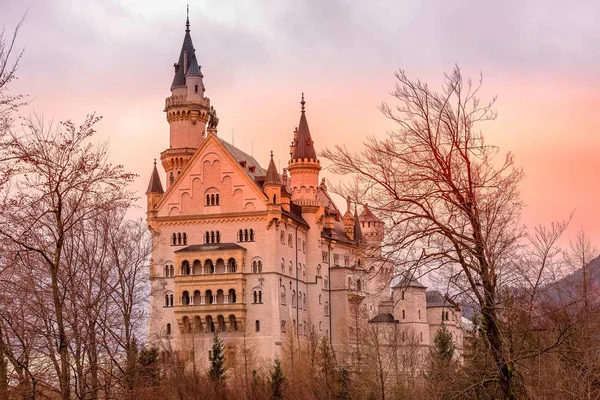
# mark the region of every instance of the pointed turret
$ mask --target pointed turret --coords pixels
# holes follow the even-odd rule
[[[292,198],[293,201],[302,200],[304,205],[309,205],[312,201],[316,204],[319,185],[319,173],[321,169],[320,162],[317,157],[316,153],[308,125],[306,116],[304,95],[302,92],[300,121],[297,129],[294,133],[294,138],[291,148],[291,158],[288,164],[288,170],[291,176]]]
[[[150,194],[158,194],[162,195],[164,192],[161,182],[157,167],[156,160],[155,158],[153,170],[146,193],[147,195]]]
[[[147,197],[147,214],[149,227],[151,227],[151,220],[156,214],[156,206],[162,197],[164,193],[157,167],[155,158],[154,162],[154,166],[146,193]]]
[[[305,160],[303,159],[313,160],[317,159],[314,143],[312,140],[305,112],[305,105],[304,94],[302,93],[300,121],[297,130],[297,135],[295,134],[293,150],[291,157],[292,160]]]
[[[270,203],[275,204],[281,204],[282,189],[282,185],[281,180],[274,162],[273,156],[273,152],[271,150],[271,156],[266,176],[263,185],[263,189],[268,198]]]
[[[272,185],[280,186],[282,185],[281,180],[276,167],[273,158],[273,154],[271,150],[271,156],[268,168],[266,177],[263,186]]]
[[[347,197],[347,210],[343,217],[344,229],[347,236],[352,240],[354,239],[355,227],[355,218],[352,213],[351,206],[351,201],[350,197]]]

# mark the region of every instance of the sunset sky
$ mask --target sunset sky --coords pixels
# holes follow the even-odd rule
[[[294,127],[298,125],[300,93],[305,92],[308,121],[317,149],[342,143],[358,151],[365,135],[382,136],[395,126],[383,117],[376,107],[383,101],[394,102],[389,95],[395,82],[394,71],[400,68],[438,88],[442,76],[458,63],[466,76],[484,75],[483,100],[498,94],[498,119],[483,126],[487,141],[515,154],[517,164],[526,170],[521,192],[527,205],[522,221],[529,226],[566,218],[575,212],[567,237],[581,227],[600,245],[600,156],[600,1],[466,1],[373,0],[243,1],[211,0],[190,2],[191,35],[204,76],[207,95],[219,113],[219,135],[230,142],[235,130],[235,145],[252,154],[266,167],[271,149],[281,167],[286,165]],[[168,146],[168,126],[163,110],[184,35],[186,1],[90,0],[0,0],[0,24],[9,32],[26,12],[27,16],[16,45],[25,50],[12,91],[29,95],[31,102],[22,115],[35,111],[53,119],[82,121],[87,113],[96,112],[105,118],[98,126],[98,140],[110,142],[111,160],[140,175],[134,187],[141,195],[140,207],[145,204],[144,195],[154,159]],[[325,170],[323,177],[336,179]],[[135,215],[144,216],[142,207]]]

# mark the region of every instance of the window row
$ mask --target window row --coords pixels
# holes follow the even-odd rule
[[[295,277],[299,278],[306,279],[306,265],[304,264],[298,263],[298,271],[297,275],[294,275],[293,269],[293,263],[291,260],[289,263],[289,267],[288,269],[290,278],[291,277]],[[286,264],[284,259],[282,257],[280,266],[281,268],[281,274],[285,275],[286,273]]]
[[[252,229],[240,229],[237,234],[237,241],[240,242],[254,242],[255,240],[254,230]]]
[[[179,232],[181,233],[172,233],[171,238],[171,246],[176,246],[187,245],[187,235],[184,231],[183,233]]]
[[[296,320],[294,318],[292,321],[292,328],[294,333],[296,333],[296,329],[300,329],[298,333],[302,335],[306,335],[310,333],[308,328],[307,325],[306,321],[302,323],[297,326]],[[287,332],[287,320],[281,320],[281,324],[280,325],[282,334]],[[322,329],[322,323],[320,320],[319,325],[319,331],[323,330]],[[326,336],[328,336],[328,329],[326,332]]]
[[[212,244],[221,242],[221,238],[220,233],[219,231],[206,231],[204,237],[205,243],[212,243]]]
[[[296,309],[297,305],[300,309],[307,310],[307,302],[306,295],[301,292],[298,292],[298,296],[296,296],[296,291],[292,289],[291,293],[292,301],[292,307]],[[281,286],[281,291],[280,295],[281,305],[286,305],[287,298],[286,295],[286,290],[284,286]],[[298,304],[299,301],[302,304]]]
[[[211,290],[207,290],[203,293],[197,290],[192,293],[186,290],[182,292],[182,295],[179,300],[181,305],[195,305],[218,304],[226,304],[237,303],[237,295],[235,289],[230,289],[225,293],[221,288],[215,292]],[[172,294],[168,294],[170,303],[171,305],[167,306],[167,293],[165,296],[165,307],[172,306]]]
[[[193,333],[203,333],[226,332],[234,332],[239,330],[239,327],[237,319],[234,315],[230,315],[227,319],[222,315],[218,315],[215,322],[212,316],[209,315],[203,318],[196,316],[191,319],[187,316],[183,317],[180,329],[182,334]],[[170,322],[166,326],[166,335],[172,335],[172,328]]]
[[[198,275],[207,274],[236,273],[238,264],[234,258],[230,258],[227,262],[220,258],[214,264],[211,259],[207,259],[203,264],[200,260],[195,260],[190,264],[189,260],[184,260],[181,265],[179,273],[181,275]]]
[[[402,310],[402,319],[406,319],[406,314],[405,310]],[[418,319],[421,319],[421,311],[419,308],[418,313]],[[442,312],[442,316],[443,318],[443,314]]]

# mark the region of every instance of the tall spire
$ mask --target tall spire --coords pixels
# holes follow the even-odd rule
[[[298,127],[298,133],[295,139],[293,151],[291,156],[292,160],[302,159],[316,160],[317,158],[316,153],[308,125],[305,112],[305,106],[304,93],[302,93],[301,106],[301,115]]]
[[[175,75],[171,87],[171,89],[182,86],[186,86],[186,75],[191,66],[197,69],[196,75],[201,75],[199,63],[197,61],[194,48],[191,37],[189,26],[190,26],[189,19],[189,5],[188,8],[188,12],[186,20],[186,29],[183,43],[177,63],[175,65]]]
[[[187,4],[187,10],[186,27],[186,32],[190,33],[188,32],[190,32],[189,26],[190,28],[189,15],[189,4]]]
[[[271,150],[271,156],[265,180],[263,186],[270,185],[281,185],[282,183],[273,159],[273,153]]]

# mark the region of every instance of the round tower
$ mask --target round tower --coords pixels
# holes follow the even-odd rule
[[[165,110],[170,129],[170,147],[161,154],[161,161],[166,173],[167,188],[171,184],[185,166],[196,150],[202,143],[206,135],[206,124],[209,117],[210,99],[204,96],[205,89],[201,69],[196,57],[190,33],[188,16],[183,44],[178,61],[174,66],[175,70],[174,77],[171,87],[171,96],[167,97],[165,103]]]
[[[317,197],[319,182],[319,173],[321,169],[320,162],[317,157],[316,153],[309,129],[305,112],[305,107],[304,94],[302,93],[300,122],[297,129],[294,133],[294,139],[290,148],[290,153],[291,157],[288,163],[288,168],[291,178],[292,201],[301,205],[317,205]]]

